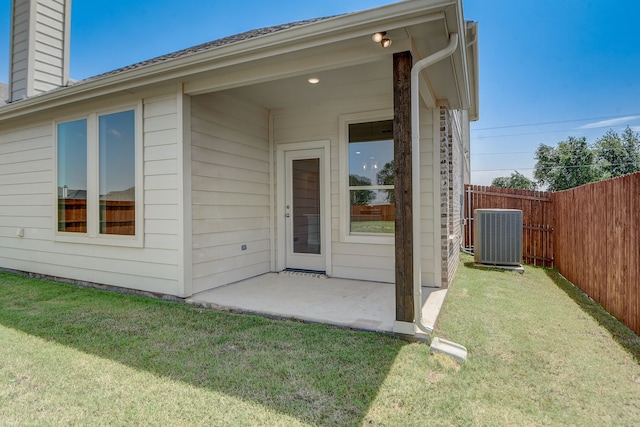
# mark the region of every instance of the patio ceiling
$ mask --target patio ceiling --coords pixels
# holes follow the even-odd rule
[[[322,71],[304,73],[297,76],[235,88],[229,91],[234,96],[272,110],[300,108],[311,105],[315,105],[342,100],[355,99],[365,93],[370,97],[385,97],[392,101],[392,69],[391,56],[387,56],[378,61]],[[312,84],[307,81],[312,77],[318,78],[320,83]]]

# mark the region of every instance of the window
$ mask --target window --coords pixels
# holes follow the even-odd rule
[[[58,206],[57,225],[58,237],[64,240],[65,236],[86,241],[102,237],[99,243],[104,243],[104,238],[136,237],[140,222],[139,209],[136,209],[136,183],[140,174],[138,146],[135,142],[141,140],[137,137],[136,110],[132,109],[113,113],[103,114],[94,113],[82,119],[58,123],[56,127],[57,143],[57,192]]]
[[[395,230],[394,189],[394,163],[393,120],[388,120],[359,123],[352,123],[348,125],[348,176],[349,210],[349,231],[350,235],[359,234],[393,234]]]

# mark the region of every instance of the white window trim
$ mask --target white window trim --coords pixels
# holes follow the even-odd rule
[[[339,115],[339,146],[340,160],[339,164],[340,210],[340,241],[348,243],[384,244],[391,245],[395,244],[395,234],[382,235],[377,233],[350,233],[350,209],[349,186],[348,178],[349,174],[349,150],[348,146],[349,142],[349,125],[355,123],[371,122],[376,121],[389,120],[393,120],[393,109],[382,110],[343,115]],[[377,190],[379,186],[375,186]]]
[[[104,109],[93,111],[87,114],[66,117],[53,121],[54,149],[54,177],[53,181],[54,195],[54,212],[53,219],[54,241],[72,243],[130,247],[143,247],[144,243],[143,168],[143,132],[142,101],[134,104],[126,104],[117,108]],[[116,235],[99,233],[99,182],[98,177],[99,171],[98,128],[99,116],[122,112],[134,110],[135,140],[135,235]],[[64,123],[83,119],[87,121],[87,233],[66,232],[58,230],[58,125]]]

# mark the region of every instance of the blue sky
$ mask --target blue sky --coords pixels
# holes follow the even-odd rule
[[[628,125],[640,131],[640,37],[637,20],[640,15],[640,0],[466,0],[464,17],[479,22],[480,64],[480,120],[472,125],[472,183],[489,184],[494,176],[508,176],[515,169],[528,176],[532,175],[535,162],[533,153],[540,144],[554,145],[570,136],[585,136],[591,144],[609,129],[622,130]]]
[[[515,169],[531,177],[535,161],[533,154],[539,144],[554,145],[570,136],[585,136],[590,143],[610,129],[621,130],[628,125],[640,131],[640,39],[636,21],[640,15],[640,0],[463,0],[466,20],[479,21],[480,81],[480,120],[472,125],[472,183],[488,185],[495,176],[508,176]],[[299,0],[239,0],[233,1],[171,0],[73,0],[71,78],[80,79],[204,42],[256,28],[299,20],[366,9],[390,3],[386,0],[325,0],[318,2]],[[8,81],[9,13],[11,0],[0,0],[0,81]]]

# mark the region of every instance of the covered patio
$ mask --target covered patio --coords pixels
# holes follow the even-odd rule
[[[281,273],[269,273],[199,293],[188,298],[187,302],[225,310],[310,322],[315,322],[361,330],[389,333],[393,332],[395,317],[395,284],[332,278],[317,274],[303,273],[286,271]],[[422,315],[424,324],[433,327],[436,321],[448,289],[422,287]]]

